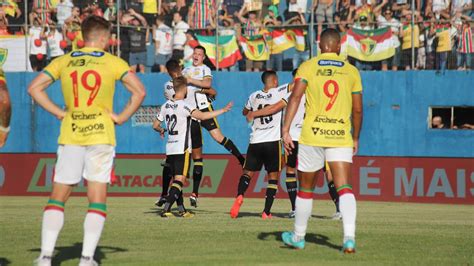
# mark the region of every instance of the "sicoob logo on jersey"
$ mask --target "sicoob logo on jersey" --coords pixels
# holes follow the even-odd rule
[[[326,129],[322,129],[318,127],[312,127],[312,128],[314,135],[319,135],[323,136],[327,138],[344,139],[345,134],[345,130]]]
[[[83,136],[85,136],[95,134],[103,134],[105,129],[105,128],[104,124],[100,123],[96,123],[87,125],[85,126],[79,125],[75,123],[72,123],[72,129],[73,133],[83,134]]]

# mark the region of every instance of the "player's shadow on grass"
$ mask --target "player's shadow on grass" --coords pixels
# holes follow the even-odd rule
[[[75,243],[74,245],[70,246],[56,247],[57,253],[52,260],[52,265],[60,265],[64,262],[70,260],[76,259],[80,259],[81,255],[82,247],[82,243]],[[106,254],[114,253],[119,252],[125,252],[129,250],[117,247],[103,246],[97,246],[95,253],[94,258],[99,264],[101,264],[101,260],[106,258]],[[40,249],[32,249],[28,251],[40,252]]]
[[[207,214],[216,213],[216,211],[212,211],[199,209],[192,208],[194,209],[188,208],[187,207],[187,211],[191,212],[195,214]],[[160,208],[150,208],[149,211],[142,212],[145,214],[150,214],[159,215],[162,211],[164,209]],[[177,208],[172,208],[171,212],[175,213],[179,212]]]
[[[11,264],[11,261],[6,258],[2,257],[0,257],[0,266],[3,266]]]
[[[325,246],[333,249],[340,250],[342,249],[342,246],[336,245],[330,242],[328,237],[324,235],[319,234],[307,233],[305,237],[305,241],[308,243],[314,243],[318,245]],[[263,232],[258,235],[258,239],[260,240],[267,241],[269,237],[276,238],[274,239],[280,242],[282,241],[282,240],[281,236],[282,232],[274,231],[276,232]],[[282,245],[282,248],[290,248],[290,247]]]

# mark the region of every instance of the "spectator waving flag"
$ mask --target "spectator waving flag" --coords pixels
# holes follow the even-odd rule
[[[390,27],[373,30],[368,30],[352,29],[348,30],[346,34],[342,36],[341,45],[342,53],[362,61],[372,62],[384,60],[393,56],[395,51],[392,41],[392,34],[390,28]]]
[[[224,36],[218,36],[218,52],[219,68],[225,68],[233,66],[236,62],[242,59],[242,56],[239,49],[235,35],[228,35]],[[215,66],[216,64],[216,36],[206,36],[196,35],[197,40],[201,46],[205,47],[207,56]]]
[[[245,37],[241,36],[240,41],[240,43],[244,51],[245,55],[249,60],[256,61],[265,61],[269,59],[269,57],[270,53],[269,53],[267,45],[262,35],[256,35],[258,36],[249,37]]]
[[[474,53],[474,51],[473,46],[474,48],[473,42],[472,31],[470,27],[464,27],[462,30],[462,32],[459,44],[459,52],[462,53]]]
[[[288,37],[295,45],[296,50],[301,52],[304,51],[305,51],[305,32],[301,29],[290,29],[286,31],[286,34]]]
[[[268,46],[271,52],[271,54],[279,54],[286,50],[290,49],[290,48],[294,47],[295,43],[287,34],[285,30],[277,29],[275,29],[271,31],[264,31],[263,34],[265,37]]]

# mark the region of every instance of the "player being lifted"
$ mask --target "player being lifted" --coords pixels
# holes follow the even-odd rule
[[[107,186],[111,180],[116,141],[114,124],[123,124],[138,109],[145,96],[145,88],[134,73],[129,72],[130,67],[125,61],[104,51],[108,45],[111,27],[110,23],[101,17],[91,16],[83,20],[81,28],[85,43],[85,47],[67,54],[55,60],[29,84],[28,91],[34,100],[46,110],[61,120],[61,124],[53,189],[43,214],[41,248],[41,255],[35,262],[40,265],[50,265],[56,241],[64,222],[64,209],[73,187],[79,183],[83,176],[87,181],[87,191],[89,206],[84,223],[84,234],[82,254],[79,265],[97,265],[93,258],[105,222]],[[131,99],[120,114],[113,113],[113,98],[116,80],[120,80],[131,94]],[[62,109],[49,99],[46,89],[59,78],[66,108]]]
[[[243,168],[243,173],[239,180],[237,197],[230,211],[231,218],[237,218],[241,206],[243,202],[243,198],[252,177],[256,171],[260,171],[263,164],[268,174],[268,184],[266,192],[265,206],[262,215],[262,219],[272,218],[271,209],[278,186],[278,179],[281,168],[281,131],[282,111],[277,113],[255,119],[252,124],[252,131],[248,148],[247,155]],[[278,77],[275,71],[265,71],[262,75],[262,81],[264,85],[263,90],[259,90],[251,94],[242,112],[244,116],[249,112],[264,108],[265,106],[274,104],[281,101],[286,104],[287,86],[278,87]]]
[[[294,218],[295,214],[295,205],[297,190],[296,172],[298,148],[298,141],[301,134],[301,130],[305,113],[305,102],[306,100],[305,95],[303,95],[294,118],[290,127],[290,134],[294,147],[294,148],[291,154],[286,153],[286,186],[292,208],[289,214],[289,218]],[[249,122],[258,117],[266,116],[274,114],[280,111],[286,107],[286,102],[282,101],[277,102],[277,103],[267,106],[262,109],[248,112],[247,119]],[[332,179],[329,169],[326,171],[329,193],[336,207],[336,212],[333,216],[333,219],[339,219],[340,217],[338,199],[339,198]],[[287,99],[290,97],[294,84],[293,82],[282,86],[287,86],[288,90]],[[296,68],[292,73],[293,78],[296,75],[297,69]]]
[[[166,200],[168,205],[164,210],[161,216],[168,217],[172,215],[170,210],[174,202],[182,196],[182,188],[190,166],[190,154],[191,150],[190,141],[191,143],[190,132],[191,118],[202,120],[206,120],[214,118],[230,110],[232,106],[232,103],[227,104],[223,109],[205,112],[199,111],[195,107],[188,105],[185,99],[187,91],[186,78],[182,77],[176,77],[173,81],[173,86],[175,91],[174,98],[166,101],[163,105],[158,116],[158,120],[166,123],[168,138],[166,146],[166,153],[167,157],[166,161],[169,165],[174,176],[174,180]],[[165,130],[159,126],[155,128],[163,137]],[[185,210],[183,216],[187,213]]]
[[[215,141],[222,145],[238,159],[240,164],[243,165],[245,159],[231,140],[223,135],[220,129],[216,119],[212,119],[202,120],[203,121],[192,120],[191,124],[192,154],[194,163],[193,174],[193,192],[190,198],[191,205],[197,207],[199,187],[203,172],[202,149],[202,135],[201,126],[207,130]],[[187,79],[189,90],[195,92],[191,95],[186,96],[189,97],[194,97],[197,109],[203,112],[208,112],[213,110],[211,102],[214,95],[212,97],[208,91],[212,83],[212,77],[210,69],[203,62],[206,56],[205,48],[201,46],[195,46],[193,53],[193,60],[192,65],[184,69],[182,73]]]
[[[306,94],[305,117],[299,142],[298,161],[299,181],[299,189],[296,201],[296,210],[294,232],[284,232],[282,236],[283,242],[288,245],[300,249],[304,248],[307,223],[312,211],[313,192],[316,181],[317,172],[324,167],[325,160],[329,165],[339,197],[340,207],[343,223],[343,253],[355,253],[355,237],[356,203],[351,184],[351,167],[353,154],[357,154],[359,136],[362,122],[362,86],[359,71],[339,55],[341,45],[339,33],[333,29],[326,29],[320,36],[320,55],[304,63],[299,67],[295,80],[295,85],[288,104],[282,131],[283,139],[287,152],[291,152],[294,147],[290,132],[290,127],[303,95]]]

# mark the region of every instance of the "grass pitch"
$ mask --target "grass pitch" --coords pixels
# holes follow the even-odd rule
[[[151,198],[110,198],[108,204],[108,215],[106,225],[94,258],[105,265],[252,265],[260,264],[275,265],[339,265],[343,264],[376,265],[474,265],[474,206],[368,202],[358,202],[357,233],[357,254],[344,256],[340,251],[342,238],[342,223],[328,219],[334,211],[333,203],[325,199],[315,201],[306,239],[307,243],[305,250],[293,250],[283,246],[280,236],[281,232],[293,229],[293,220],[286,218],[290,203],[285,199],[276,200],[273,208],[274,220],[261,220],[260,215],[264,203],[264,199],[245,199],[239,219],[231,220],[228,213],[233,199],[201,198],[199,208],[193,211],[197,215],[192,218],[160,218]],[[30,265],[39,254],[42,209],[47,201],[47,197],[0,197],[0,265]],[[53,265],[77,265],[80,256],[83,230],[82,225],[87,206],[86,198],[73,197],[66,205],[65,224],[58,240]]]

